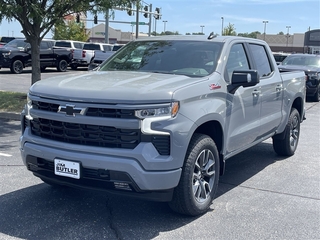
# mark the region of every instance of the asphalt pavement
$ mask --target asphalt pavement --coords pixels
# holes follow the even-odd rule
[[[214,239],[223,240],[255,240],[259,239],[302,240],[320,240],[320,153],[320,103],[306,102],[306,119],[301,125],[300,143],[294,156],[286,158],[277,156],[273,150],[271,140],[266,141],[251,148],[233,157],[227,161],[225,175],[221,177],[217,196],[212,205],[210,211],[200,217],[188,217],[173,213],[165,203],[151,202],[111,195],[101,192],[79,190],[65,187],[61,189],[53,188],[32,175],[22,163],[19,151],[20,121],[0,118],[0,239],[12,240],[17,239],[98,239],[145,240],[149,239],[164,240]]]

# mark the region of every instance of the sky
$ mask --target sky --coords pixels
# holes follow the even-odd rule
[[[166,31],[177,32],[181,34],[202,32],[207,35],[213,32],[221,35],[221,29],[231,24],[234,26],[236,33],[249,33],[257,31],[268,34],[277,34],[280,32],[292,34],[297,33],[304,33],[309,30],[320,29],[320,0],[191,0],[147,0],[142,2],[145,4],[152,4],[153,11],[156,7],[160,8],[161,19],[155,21],[152,17],[151,31],[155,31],[159,32]],[[109,26],[115,29],[119,29],[124,32],[131,32],[137,29],[129,23],[136,21],[136,16],[129,16],[126,11],[114,10],[113,16],[110,20]],[[4,19],[0,25],[0,36],[8,36],[23,37],[20,24],[14,20],[9,23]],[[88,14],[88,16],[87,29],[94,26],[92,14]],[[139,32],[148,33],[148,25],[139,25]],[[139,22],[148,22],[148,18],[144,18],[141,13],[139,16]],[[98,17],[99,23],[104,19],[104,15],[99,13]],[[126,23],[116,23],[112,21],[128,22]],[[46,37],[52,37],[51,31]]]

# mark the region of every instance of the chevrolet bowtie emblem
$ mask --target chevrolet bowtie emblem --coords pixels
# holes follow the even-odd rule
[[[75,114],[79,114],[84,115],[84,113],[86,109],[87,108],[75,108],[75,105],[66,104],[65,106],[59,106],[58,111],[58,113],[64,113],[68,116],[75,116]]]

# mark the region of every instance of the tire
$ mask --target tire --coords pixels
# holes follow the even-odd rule
[[[71,64],[70,66],[72,70],[77,70],[78,66],[77,64]]]
[[[313,97],[312,95],[312,101],[315,102],[319,102],[320,100],[320,82],[319,85],[318,85],[316,93],[315,93]]]
[[[300,133],[300,117],[301,119],[299,112],[294,108],[292,108],[291,111],[288,121],[288,122],[284,131],[284,136],[282,137],[276,137],[278,136],[273,137],[273,148],[276,153],[281,156],[292,156],[295,152],[298,145]]]
[[[68,66],[68,62],[66,60],[62,59],[61,58],[58,62],[57,66],[57,70],[60,72],[64,72],[66,71]]]
[[[24,66],[21,60],[14,60],[11,65],[10,69],[12,73],[17,74],[21,74],[23,70]]]
[[[179,213],[191,216],[196,216],[207,212],[215,196],[218,186],[220,166],[218,150],[213,140],[209,136],[201,134],[195,134],[190,141],[185,160],[180,181],[178,185],[174,191],[173,198],[169,205],[172,210]]]

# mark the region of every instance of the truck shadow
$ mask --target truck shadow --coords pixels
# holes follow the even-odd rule
[[[0,233],[14,237],[26,239],[39,239],[39,235],[43,239],[100,239],[104,238],[111,239],[151,239],[157,236],[162,232],[168,232],[179,228],[197,219],[199,217],[187,217],[172,212],[166,203],[150,202],[111,195],[100,192],[86,191],[64,187],[60,188],[55,188],[43,183],[5,194],[0,196]],[[226,172],[221,178],[217,198],[243,183],[270,165],[282,159],[273,152],[271,143],[264,142],[233,157],[227,161]],[[209,214],[213,211],[216,199],[213,204]]]

